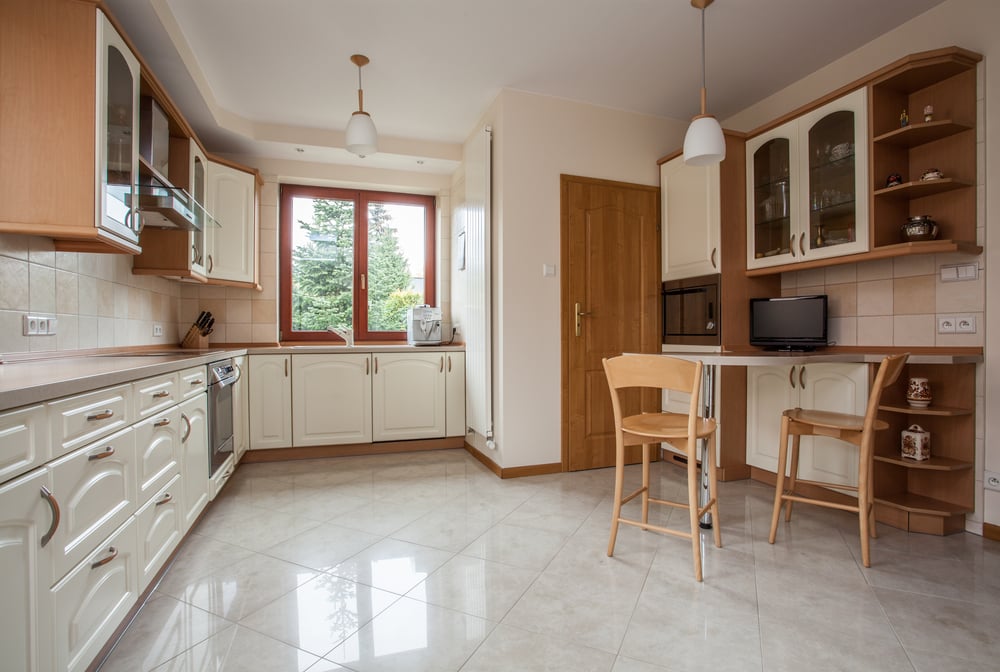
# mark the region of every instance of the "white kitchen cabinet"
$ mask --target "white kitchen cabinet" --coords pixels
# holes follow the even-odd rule
[[[720,164],[701,167],[685,165],[681,155],[660,165],[661,193],[662,260],[662,276],[664,281],[719,273],[721,227]]]
[[[42,404],[0,413],[0,484],[45,463],[51,457],[51,450],[46,409]]]
[[[3,607],[0,611],[0,649],[3,653],[3,669],[33,672],[48,672],[53,666],[51,634],[53,614],[50,591],[53,543],[41,544],[56,524],[56,508],[47,502],[45,493],[52,493],[51,473],[45,468],[36,470],[0,487],[0,580],[0,593],[3,597]]]
[[[233,426],[234,460],[238,464],[249,447],[249,381],[243,377],[247,369],[247,356],[233,357],[233,362],[237,372],[237,380],[232,384],[233,400]]]
[[[127,522],[97,547],[64,578],[51,589],[55,617],[54,642],[49,643],[55,649],[56,670],[72,672],[86,669],[136,602],[140,591],[138,574],[136,528],[135,520],[130,517]]]
[[[181,399],[185,400],[204,392],[207,388],[207,371],[205,365],[199,365],[179,372],[180,390],[180,395]]]
[[[51,429],[53,456],[59,456],[129,425],[131,421],[132,397],[131,386],[126,384],[52,401],[47,404]]]
[[[861,88],[747,141],[747,268],[751,269],[866,252],[868,248],[868,208],[867,91]]]
[[[181,494],[181,475],[177,474],[168,482],[136,512],[137,559],[139,576],[139,591],[143,590],[153,579],[180,542],[184,532],[183,525],[183,502]]]
[[[466,401],[465,352],[446,352],[446,437],[465,436],[467,429],[465,399]]]
[[[182,529],[185,533],[192,526],[209,502],[209,466],[207,416],[207,395],[203,393],[198,396],[181,403],[179,407],[183,427],[181,437],[181,465]]]
[[[368,354],[313,354],[292,356],[292,445],[298,447],[320,445],[367,443],[372,442],[372,356]]]
[[[136,450],[137,506],[141,507],[170,480],[179,473],[182,456],[180,434],[183,429],[180,406],[176,405],[139,423],[134,426]]]
[[[386,353],[373,355],[372,409],[373,441],[388,441],[409,439],[436,438],[445,436],[446,420],[446,393],[445,352],[427,353]]]
[[[53,483],[52,491],[61,503],[62,520],[52,540],[54,557],[51,579],[56,582],[92,551],[97,544],[130,518],[136,509],[135,444],[135,431],[131,427],[79,449],[50,463]]]
[[[800,366],[748,367],[747,416],[747,464],[777,473],[781,415],[785,409],[799,407],[860,415],[864,415],[868,394],[868,367],[864,364],[844,364],[823,363]],[[858,451],[850,445],[830,437],[801,437],[798,478],[856,486]]]
[[[257,189],[256,174],[210,160],[206,164],[206,186],[205,207],[215,220],[215,225],[207,226],[206,243],[205,271],[210,280],[255,284],[257,280]]]
[[[291,355],[252,355],[249,361],[249,406],[250,450],[291,447],[292,443],[292,406]]]

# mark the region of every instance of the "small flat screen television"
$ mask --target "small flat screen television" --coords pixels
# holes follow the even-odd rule
[[[750,300],[750,344],[772,350],[807,351],[826,346],[828,342],[827,301],[826,294],[775,298],[754,298]]]

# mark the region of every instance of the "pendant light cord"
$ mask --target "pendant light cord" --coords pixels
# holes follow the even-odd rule
[[[706,115],[706,94],[707,90],[706,77],[706,47],[705,42],[706,38],[705,23],[705,8],[701,8],[701,35],[702,79],[701,102],[701,114]]]

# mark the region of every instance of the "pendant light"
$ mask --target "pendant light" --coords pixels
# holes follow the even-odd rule
[[[701,112],[693,118],[685,137],[683,148],[683,158],[686,165],[705,166],[721,162],[725,157],[725,141],[721,127],[715,117],[706,113],[706,88],[705,43],[705,10],[714,0],[691,0],[691,6],[701,10],[702,34],[701,42],[702,48],[702,85],[700,93]]]
[[[361,78],[361,68],[369,63],[369,58],[360,54],[355,54],[350,57],[351,62],[358,67],[359,86],[358,91],[358,110],[353,113],[346,128],[346,150],[363,158],[377,151],[377,131],[369,113],[365,112],[363,108],[363,92]]]

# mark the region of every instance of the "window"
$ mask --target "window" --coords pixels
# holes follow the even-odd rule
[[[412,306],[435,303],[434,244],[435,197],[427,196],[282,184],[280,202],[280,324],[282,340],[341,340],[327,327],[352,327],[357,340],[405,340],[407,309]]]

